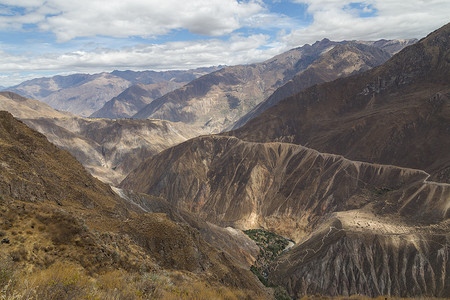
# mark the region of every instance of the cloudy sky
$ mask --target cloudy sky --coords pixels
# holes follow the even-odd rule
[[[215,65],[234,65],[262,61],[291,48],[313,43],[326,37],[333,40],[369,40],[403,38],[422,38],[432,31],[449,22],[450,0],[369,0],[358,2],[340,0],[137,0],[0,0],[0,86],[10,86],[31,78],[79,72],[92,73],[116,70],[154,70],[185,69]]]

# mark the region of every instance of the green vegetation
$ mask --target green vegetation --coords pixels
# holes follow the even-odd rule
[[[392,189],[385,187],[377,187],[379,188],[374,188],[370,191],[376,196],[379,197],[383,196],[389,192],[393,190]]]
[[[254,265],[251,266],[250,269],[266,287],[274,288],[274,295],[275,299],[280,300],[291,299],[286,290],[282,287],[270,282],[267,278],[267,270],[269,263],[276,259],[289,244],[289,240],[279,235],[262,229],[250,229],[243,232],[256,242],[260,249],[260,252]]]
[[[243,232],[246,234],[252,239],[253,239],[260,248],[260,253],[261,259],[267,262],[273,261],[275,258],[279,256],[284,249],[288,246],[289,240],[281,236],[271,232],[260,229],[251,229]]]

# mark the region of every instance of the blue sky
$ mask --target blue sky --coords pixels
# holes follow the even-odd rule
[[[80,0],[76,1],[60,0],[0,0],[0,86],[10,86],[32,78],[60,74],[81,73],[94,73],[116,70],[155,70],[186,69],[215,65],[234,65],[262,61],[292,48],[326,38],[334,40],[363,40],[421,38],[430,32],[449,22],[450,0],[376,0],[356,1],[334,0],[190,0]]]

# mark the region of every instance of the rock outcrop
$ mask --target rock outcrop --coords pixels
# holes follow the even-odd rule
[[[222,226],[234,226],[244,229],[263,227],[297,240],[310,231],[324,215],[332,212],[360,208],[370,204],[375,206],[377,212],[411,215],[424,221],[443,220],[450,216],[448,209],[450,194],[449,186],[425,181],[430,177],[423,171],[390,166],[351,161],[340,156],[321,153],[301,146],[282,143],[259,143],[245,142],[233,137],[210,136],[196,138],[169,149],[149,159],[128,175],[122,183],[121,187],[165,198],[177,206],[192,212],[206,220]]]
[[[449,261],[450,243],[449,226],[448,222],[430,226],[419,226],[385,219],[377,215],[350,211],[343,213],[336,213],[325,222],[310,236],[274,262],[269,268],[270,280],[286,287],[289,293],[297,298],[307,295],[325,294],[335,296],[365,295],[371,297],[382,295],[394,295],[400,297],[431,297],[446,298],[450,296]]]

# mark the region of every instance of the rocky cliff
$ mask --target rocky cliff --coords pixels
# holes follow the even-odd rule
[[[447,298],[450,294],[448,273],[450,269],[449,254],[450,235],[448,234],[449,226],[448,222],[426,226],[390,220],[376,215],[359,211],[332,214],[315,232],[269,266],[269,279],[286,287],[290,294],[298,298],[308,295],[324,294],[335,296],[365,295],[371,297],[382,295],[394,295],[400,297],[430,297]]]
[[[301,146],[281,143],[258,143],[246,142],[231,137],[211,136],[196,138],[167,150],[147,160],[135,170],[121,183],[121,187],[163,197],[178,206],[195,213],[206,220],[224,226],[234,226],[244,229],[261,227],[270,229],[297,240],[309,231],[321,217],[331,212],[360,208],[370,204],[376,206],[378,212],[385,213],[392,211],[401,214],[408,214],[415,211],[416,217],[425,220],[443,220],[449,217],[448,207],[450,196],[449,186],[427,182],[429,175],[423,171],[347,160],[341,156],[325,154]]]

